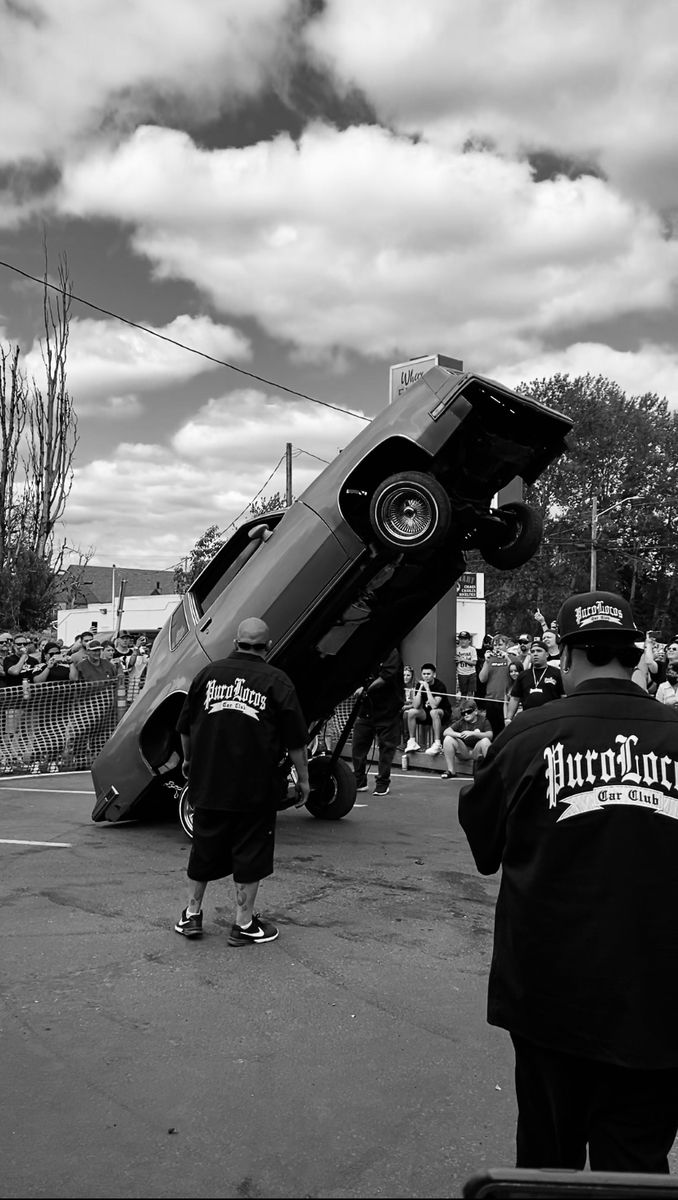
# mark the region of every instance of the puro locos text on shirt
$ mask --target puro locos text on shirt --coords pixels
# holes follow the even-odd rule
[[[678,797],[669,793],[678,793],[678,761],[666,755],[660,756],[652,751],[635,753],[639,738],[635,735],[618,734],[615,739],[616,747],[603,750],[588,749],[567,754],[561,742],[545,747],[544,754],[549,809],[561,803],[569,807],[558,817],[558,821],[588,812],[602,809],[608,804],[633,806],[678,819]]]
[[[222,706],[224,701],[235,701],[241,704],[264,711],[267,706],[267,699],[266,695],[246,686],[246,679],[238,676],[233,683],[221,684],[212,679],[207,682],[204,706],[206,711],[216,711],[216,705]]]

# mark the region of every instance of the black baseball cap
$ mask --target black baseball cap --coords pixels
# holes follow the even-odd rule
[[[643,638],[642,632],[636,627],[630,605],[623,597],[615,593],[604,591],[595,591],[573,595],[565,601],[558,614],[557,622],[560,641],[585,643],[591,640],[621,640],[633,642]]]

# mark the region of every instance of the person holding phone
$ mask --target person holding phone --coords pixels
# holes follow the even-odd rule
[[[479,673],[479,680],[484,686],[485,709],[494,737],[498,735],[504,727],[504,703],[509,683],[509,667],[512,660],[508,652],[509,640],[503,633],[494,636],[492,647],[484,651],[484,661]]]

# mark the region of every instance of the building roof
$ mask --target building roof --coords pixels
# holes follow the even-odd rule
[[[60,575],[57,585],[57,605],[71,607],[84,606],[94,603],[111,603],[114,567],[88,564],[84,566],[71,565]],[[142,596],[160,593],[168,595],[176,594],[173,571],[150,569],[128,568],[115,566],[115,584],[116,598],[119,594],[121,581],[126,580],[126,596]]]

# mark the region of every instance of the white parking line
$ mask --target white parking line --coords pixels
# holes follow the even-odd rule
[[[14,791],[43,793],[60,794],[80,794],[94,796],[95,793],[91,790],[62,789],[40,788],[29,788],[17,786],[11,787],[4,785],[0,785],[0,790],[10,790]]]
[[[72,848],[72,844],[68,843],[60,843],[37,841],[30,841],[14,839],[0,839],[0,844],[7,844],[27,846],[58,847],[56,848]]]

